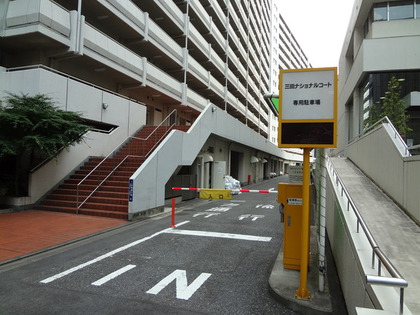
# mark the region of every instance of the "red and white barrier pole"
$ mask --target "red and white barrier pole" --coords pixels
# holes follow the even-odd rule
[[[236,192],[253,193],[278,193],[278,191],[272,190],[255,190],[237,189],[232,189],[232,191]],[[203,189],[201,188],[192,188],[176,187],[171,188],[174,190],[184,190],[195,191],[199,191]]]
[[[251,193],[277,193],[277,191],[271,190],[246,190],[242,189],[238,190],[233,189],[232,191],[246,192]]]

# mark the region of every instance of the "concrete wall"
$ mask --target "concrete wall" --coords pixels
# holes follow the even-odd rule
[[[370,314],[378,310],[385,310],[384,314],[395,314],[398,310],[399,292],[392,287],[378,286],[373,286],[367,285],[365,279],[366,275],[377,275],[378,266],[376,261],[374,268],[372,268],[372,248],[361,227],[357,232],[357,218],[353,210],[348,205],[348,199],[346,195],[342,193],[342,186],[338,180],[336,175],[330,165],[328,165],[326,205],[327,213],[327,218],[326,222],[328,235],[331,245],[343,294],[345,299],[347,308],[349,315],[357,314],[363,308],[369,309],[363,314]],[[406,308],[404,314],[411,314]],[[359,311],[355,309],[359,307]]]
[[[2,68],[0,72],[0,81],[1,85],[0,100],[7,96],[6,92],[21,94],[35,95],[40,93],[50,96],[58,108],[81,113],[83,118],[118,126],[112,132],[108,134],[91,131],[86,134],[85,141],[62,151],[57,158],[50,161],[30,175],[29,196],[7,201],[17,206],[32,205],[90,156],[106,156],[125,140],[142,126],[146,124],[146,106],[137,102],[59,74],[43,68],[34,68],[11,71]],[[104,110],[101,103],[107,103],[108,107]]]
[[[330,177],[330,180],[327,180],[327,194],[326,198],[327,202],[326,206],[327,212],[326,220],[328,237],[329,238],[338,273],[343,294],[345,298],[347,309],[350,315],[355,314],[355,306],[370,308],[374,307],[368,296],[364,283],[364,275],[361,271],[360,261],[348,227],[344,215],[344,211],[337,199]],[[364,250],[369,251],[369,244],[364,244]],[[352,226],[351,230],[355,230]]]
[[[388,124],[383,124],[350,144],[346,149],[345,153],[366,175],[409,214],[413,218],[420,223],[420,196],[418,192],[418,184],[420,176],[420,156],[407,156],[402,142],[398,140]]]

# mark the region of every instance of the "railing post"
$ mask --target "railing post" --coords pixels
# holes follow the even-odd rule
[[[399,310],[399,314],[401,315],[403,314],[404,306],[404,289],[402,286],[400,289],[400,297]]]
[[[77,184],[77,188],[76,201],[76,214],[78,214],[79,206],[79,184]]]
[[[381,276],[381,262],[382,261],[378,260],[378,276]]]
[[[372,268],[373,270],[375,267],[375,255],[376,257],[375,253],[375,249],[373,247],[372,249],[372,263],[371,261],[372,265],[371,264]]]

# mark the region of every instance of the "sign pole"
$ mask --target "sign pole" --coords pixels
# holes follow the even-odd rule
[[[309,301],[311,295],[307,288],[307,281],[309,261],[310,221],[310,150],[317,148],[332,148],[337,146],[337,89],[337,67],[330,68],[288,69],[281,69],[279,75],[279,107],[278,148],[299,148],[304,150],[303,156],[302,214],[301,219],[301,232],[300,287],[295,292],[295,298]]]
[[[309,243],[310,221],[310,191],[309,193],[310,185],[310,148],[304,148],[303,157],[303,165],[302,206],[302,214],[301,249],[301,255],[300,278],[300,285],[299,289],[295,292],[295,296],[297,299],[308,300],[312,297],[307,287],[307,279],[309,260]]]

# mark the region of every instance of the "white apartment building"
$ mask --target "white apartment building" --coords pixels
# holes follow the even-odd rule
[[[279,69],[289,69],[310,68],[312,67],[302,49],[284,20],[281,14],[281,10],[278,1],[273,1],[273,5],[271,25],[271,37],[270,41],[271,45],[270,51],[271,55],[270,77],[269,79],[270,83],[269,94],[278,94],[279,82]],[[274,144],[278,144],[277,133],[278,121],[276,115],[271,114],[271,118],[269,138]]]
[[[53,174],[41,185],[31,185],[29,196],[20,204],[33,204],[85,160],[90,156],[105,156],[144,125],[159,125],[173,110],[177,111],[175,124],[193,126],[208,107],[229,121],[229,126],[211,125],[201,122],[210,136],[195,144],[200,149],[191,148],[189,159],[181,158],[178,165],[193,165],[189,173],[198,174],[197,185],[212,186],[209,180],[216,168],[202,170],[199,165],[210,162],[227,162],[222,174],[230,174],[243,183],[259,181],[271,173],[283,171],[288,164],[301,160],[301,155],[285,152],[277,148],[277,127],[276,116],[264,94],[277,91],[279,68],[311,67],[309,62],[280,15],[276,1],[206,0],[130,0],[69,1],[65,0],[2,0],[0,5],[0,94],[2,98],[7,92],[31,94],[44,93],[52,97],[61,109],[81,112],[83,117],[103,132],[91,131],[87,138],[87,143],[62,153],[56,162],[43,167]],[[31,175],[31,183],[43,179],[46,171],[40,169]],[[174,174],[175,169],[168,169],[166,173]],[[245,140],[239,140],[243,135],[247,134]],[[239,137],[234,134],[243,130]]]

